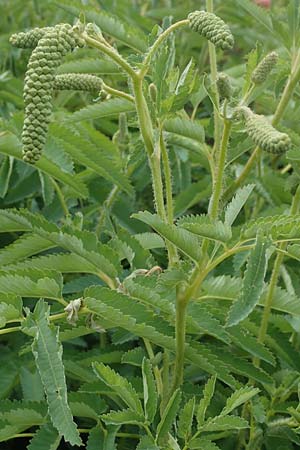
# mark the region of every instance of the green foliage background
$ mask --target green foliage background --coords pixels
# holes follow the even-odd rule
[[[4,1],[0,0],[0,114],[0,336],[1,354],[0,377],[0,448],[36,450],[78,448],[113,450],[202,449],[278,449],[287,450],[300,448],[299,425],[299,330],[300,321],[299,244],[300,232],[298,211],[289,212],[299,184],[300,109],[298,84],[277,128],[291,136],[292,148],[279,158],[263,154],[237,193],[231,190],[255,148],[240,122],[233,125],[222,184],[221,206],[218,221],[207,218],[212,189],[210,158],[214,136],[214,92],[209,80],[210,69],[207,40],[187,29],[169,37],[154,59],[145,81],[145,94],[153,123],[163,118],[163,132],[172,174],[175,224],[166,224],[154,211],[151,176],[134,106],[129,99],[95,93],[60,91],[54,95],[52,120],[43,156],[35,167],[23,162],[20,143],[24,109],[23,98],[24,77],[30,51],[13,48],[8,40],[12,33],[64,22],[73,24],[78,15],[97,24],[107,38],[131,64],[141,67],[143,56],[160,31],[197,9],[205,8],[205,1],[179,0]],[[228,112],[248,91],[252,71],[265,54],[276,49],[280,61],[265,83],[252,91],[248,102],[256,113],[271,117],[276,109],[300,48],[299,1],[274,1],[270,12],[255,7],[250,0],[215,1],[215,12],[230,26],[236,42],[233,51],[217,53],[219,70],[229,75],[233,90],[233,101]],[[208,242],[208,272],[187,308],[184,384],[167,396],[174,370],[176,297],[188,280],[193,266],[203,259],[203,242]],[[97,50],[85,47],[67,56],[58,73],[91,73],[101,77],[106,85],[132,95],[132,87],[118,66]],[[273,288],[265,335],[260,337],[277,253],[286,257],[278,265],[278,284]],[[180,262],[174,267],[167,266],[170,244],[180,252]],[[120,139],[119,118],[125,112],[129,131],[124,140]],[[81,308],[77,310],[75,301],[66,313],[63,308],[78,298]],[[151,97],[151,82],[157,87],[156,102]],[[231,251],[242,242],[243,252]]]

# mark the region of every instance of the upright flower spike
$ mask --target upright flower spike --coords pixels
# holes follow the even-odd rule
[[[229,100],[231,98],[232,92],[232,87],[228,75],[224,73],[219,73],[217,77],[217,86],[220,98]]]
[[[224,50],[233,48],[234,43],[234,39],[232,34],[227,24],[219,17],[212,13],[209,13],[205,11],[194,11],[188,15],[189,24],[191,29],[199,33],[204,37],[213,43],[216,47],[220,47]]]
[[[101,91],[103,83],[102,79],[96,76],[88,74],[72,73],[65,73],[67,74],[56,75],[54,82],[54,90],[69,90],[92,91]]]
[[[252,74],[251,78],[253,83],[259,85],[257,84],[261,84],[266,81],[266,80],[268,76],[276,65],[278,60],[278,54],[275,52],[271,52],[262,59],[262,60],[255,69]]]
[[[83,46],[84,42],[73,32],[72,27],[68,24],[61,24],[49,29],[38,42],[37,46],[33,51],[29,61],[25,78],[24,94],[25,112],[25,117],[22,135],[23,153],[23,157],[24,161],[34,164],[40,157],[43,148],[45,144],[52,108],[52,97],[55,79],[55,73],[64,56],[78,46]]]
[[[250,108],[246,107],[242,107],[237,110],[237,113],[244,118],[246,131],[249,136],[261,149],[267,152],[274,154],[280,154],[285,152],[290,149],[291,144],[291,140],[289,136],[285,133],[280,132],[273,127],[264,116],[253,113]]]

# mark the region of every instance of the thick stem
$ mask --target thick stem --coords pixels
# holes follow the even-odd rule
[[[219,155],[216,173],[214,180],[213,192],[210,205],[209,212],[210,217],[214,220],[217,219],[219,211],[219,205],[222,191],[223,177],[227,154],[227,149],[230,135],[231,127],[231,122],[225,119],[224,124],[222,140]]]
[[[167,220],[164,203],[163,192],[163,187],[161,171],[160,157],[159,153],[155,151],[151,156],[149,160],[152,176],[152,181],[156,210],[161,219],[165,222],[167,222]]]
[[[141,79],[136,79],[138,80],[133,80],[133,89],[134,91],[136,108],[139,121],[140,129],[143,138],[147,153],[149,158],[151,157],[154,151],[153,132],[152,122],[149,111],[148,106],[144,97],[143,90],[143,84]]]

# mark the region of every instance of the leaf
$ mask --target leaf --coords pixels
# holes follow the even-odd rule
[[[251,194],[253,190],[255,185],[253,184],[249,184],[239,189],[236,193],[234,197],[228,205],[225,211],[225,217],[224,221],[227,225],[231,226],[234,222]]]
[[[250,386],[245,386],[236,391],[227,399],[226,404],[222,411],[220,415],[224,416],[229,414],[235,409],[248,401],[257,394],[258,394],[259,390],[258,388],[253,388]]]
[[[132,409],[126,409],[128,410],[116,411],[112,411],[109,413],[101,415],[101,419],[107,424],[114,425],[124,425],[122,424],[140,425],[140,426],[144,423],[145,419],[144,416],[137,413],[137,412],[130,410]]]
[[[43,238],[48,239],[57,246],[74,253],[86,260],[96,268],[96,273],[102,278],[108,276],[116,277],[118,273],[116,266],[118,266],[118,257],[112,249],[105,245],[99,243],[96,234],[89,232],[71,228],[66,226],[61,229],[53,223],[47,221],[43,216],[32,213],[26,210],[0,210],[0,229],[2,232],[9,231],[31,231]]]
[[[0,292],[0,328],[4,327],[8,321],[19,321],[23,319],[23,314],[22,310],[23,306],[21,297],[17,295],[11,294],[5,294]]]
[[[40,376],[36,369],[33,373],[25,367],[21,367],[20,376],[20,382],[22,389],[23,397],[25,400],[40,401],[44,401],[44,391]]]
[[[81,198],[86,198],[88,195],[88,191],[86,185],[81,181],[77,178],[70,174],[65,172],[57,165],[53,162],[48,159],[45,155],[42,155],[39,161],[35,165],[36,168],[40,170],[44,173],[50,176],[68,186],[75,195]],[[10,156],[12,156],[18,160],[23,161],[22,153],[21,149],[21,145],[19,141],[15,135],[6,132],[5,136],[1,135],[0,146],[0,153]]]
[[[11,294],[19,295],[23,297],[43,297],[57,299],[62,297],[62,286],[63,284],[62,275],[55,271],[42,271],[37,269],[25,270],[20,269],[16,271],[0,271],[0,292]]]
[[[10,264],[16,263],[16,262],[27,258],[33,255],[46,250],[53,248],[54,244],[50,241],[39,236],[32,234],[28,234],[23,236],[22,236],[11,244],[0,251],[0,266],[6,266]]]
[[[136,27],[132,27],[130,24],[123,21],[106,10],[103,9],[84,6],[80,2],[72,1],[72,3],[65,0],[59,2],[55,2],[57,6],[67,11],[77,17],[83,12],[87,22],[94,22],[101,30],[103,32],[125,44],[137,51],[144,52],[147,50],[147,44],[145,35]]]
[[[101,428],[97,426],[91,430],[88,436],[87,447],[86,445],[86,450],[99,450],[99,444],[103,445],[105,440],[104,432]],[[106,450],[104,446],[102,450]]]
[[[262,360],[274,366],[276,365],[276,360],[272,353],[271,353],[267,347],[257,341],[257,338],[250,334],[246,329],[241,327],[239,325],[231,327],[228,331],[234,343],[239,347],[243,349],[255,357],[257,357]]]
[[[229,416],[217,416],[212,419],[208,421],[201,427],[201,431],[207,432],[218,431],[226,431],[229,429],[242,429],[247,428],[249,427],[248,422],[244,419],[240,417],[234,416]]]
[[[204,388],[203,394],[203,398],[200,401],[197,411],[197,418],[198,428],[202,426],[204,424],[206,411],[209,406],[215,390],[216,376],[212,376],[207,382]]]
[[[154,440],[150,437],[145,435],[146,436],[141,437],[141,439],[136,449],[137,450],[160,450],[159,447],[157,447]]]
[[[93,313],[100,316],[103,323],[106,328],[119,327],[124,329],[137,336],[145,338],[157,345],[168,349],[173,352],[175,351],[175,341],[173,337],[173,330],[169,328],[165,321],[161,319],[158,315],[149,314],[145,308],[138,304],[136,304],[132,298],[105,288],[91,287],[84,292],[84,305]],[[202,345],[197,346],[194,342],[193,345],[186,344],[185,355],[187,361],[194,364],[209,373],[218,373],[218,377],[231,387],[236,385],[235,379],[228,373],[229,367],[228,362],[224,365],[221,359],[209,349]]]
[[[43,424],[40,428],[34,435],[30,442],[31,443],[27,446],[27,450],[45,450],[47,447],[47,450],[56,450],[60,444],[61,438],[56,429],[50,424]]]
[[[251,252],[249,258],[243,281],[243,284],[240,295],[229,311],[227,322],[227,326],[232,326],[237,324],[249,315],[258,303],[264,286],[264,279],[266,272],[268,258],[266,252],[270,245],[270,241],[262,235],[258,233],[255,246]]]
[[[74,160],[90,169],[105,179],[116,185],[122,190],[132,195],[133,190],[128,179],[123,172],[120,162],[115,159],[113,159],[111,155],[117,152],[112,142],[99,132],[97,137],[99,140],[97,147],[91,140],[86,139],[80,134],[74,134],[70,128],[60,125],[52,125],[50,129],[51,134],[62,143],[63,148],[66,153],[70,154]]]
[[[152,214],[146,211],[132,214],[132,217],[141,221],[147,224],[153,228],[163,237],[173,244],[180,250],[185,254],[191,258],[196,262],[200,261],[201,255],[201,242],[198,238],[188,231],[175,226],[167,224],[162,221],[157,214]]]
[[[87,58],[83,57],[84,58],[78,58],[78,52],[76,52],[76,60],[67,61],[60,65],[57,71],[58,74],[67,73],[85,73],[89,74],[93,73],[98,74],[119,74],[120,71],[117,65],[111,61],[104,59]]]
[[[273,32],[272,23],[270,17],[266,11],[262,8],[257,6],[256,4],[249,0],[238,0],[237,2],[236,0],[237,6],[238,7],[240,7],[246,10],[247,12],[248,13],[254,17],[254,19],[261,23],[268,31],[272,33]]]
[[[246,238],[250,238],[255,237],[259,230],[263,233],[271,235],[273,239],[278,239],[281,237],[287,238],[300,237],[300,214],[296,214],[292,216],[281,214],[283,215],[270,216],[262,217],[248,221],[246,225],[242,228],[242,233]]]
[[[175,199],[174,212],[176,216],[186,212],[190,208],[201,201],[209,196],[211,191],[211,185],[210,181],[208,177],[204,177],[200,181],[190,184],[186,189],[182,191],[177,195]]]
[[[139,415],[143,416],[143,409],[140,401],[138,396],[136,392],[132,386],[127,380],[112,369],[102,363],[95,362],[92,366],[96,375],[120,397],[126,404],[131,410],[136,411]]]
[[[41,378],[47,398],[50,418],[54,426],[67,442],[69,442],[73,445],[81,445],[82,443],[76,426],[73,420],[72,415],[67,400],[67,389],[62,358],[62,347],[58,339],[58,328],[50,327],[48,321],[49,308],[41,299],[37,304],[32,316],[36,329],[36,334],[32,346],[33,353]]]
[[[64,253],[58,253],[54,254],[32,258],[8,267],[10,269],[16,270],[23,269],[32,269],[32,268],[44,270],[50,270],[54,268],[59,272],[66,273],[85,273],[98,274],[96,266],[90,263],[83,258],[78,255],[71,253],[72,254]]]
[[[190,438],[194,413],[195,407],[195,397],[192,397],[184,406],[179,415],[178,425],[178,429],[177,433],[179,437],[185,439],[185,442]]]
[[[0,198],[4,198],[7,193],[11,176],[12,175],[13,165],[14,159],[11,157],[6,156],[2,162],[0,170]]]
[[[205,450],[220,450],[220,448],[213,442],[205,438],[196,439],[198,438],[194,439],[192,439],[189,444],[189,448],[192,450],[200,450],[198,449]]]
[[[164,121],[164,129],[165,131],[181,135],[188,138],[193,139],[199,142],[203,143],[205,135],[203,126],[199,122],[179,117],[176,117],[171,119]]]
[[[68,397],[69,401],[70,408],[73,416],[81,417],[85,417],[99,421],[99,415],[107,410],[107,406],[104,401],[100,398],[96,396],[87,393],[75,392],[71,392]]]
[[[150,423],[152,423],[154,419],[157,409],[158,398],[157,393],[156,386],[154,378],[150,361],[144,357],[142,364],[143,388],[144,408],[146,420]]]
[[[167,404],[164,410],[160,421],[157,427],[157,433],[156,437],[157,441],[159,441],[166,436],[168,432],[169,432],[176,417],[181,399],[181,393],[178,388],[172,395]]]
[[[77,111],[71,115],[66,116],[66,122],[77,122],[87,120],[91,120],[110,117],[117,117],[121,113],[126,113],[131,112],[136,110],[133,103],[125,99],[116,98],[112,98],[98,103],[96,104],[87,106]]]
[[[230,226],[220,221],[211,221],[208,216],[204,215],[192,215],[188,216],[184,216],[177,221],[178,226],[187,230],[194,234],[201,236],[202,238],[206,238],[218,241],[225,242],[231,239],[232,235]]]
[[[147,233],[140,233],[133,236],[139,241],[143,248],[148,249],[165,248],[165,244],[164,240],[158,235],[159,234],[146,232]]]

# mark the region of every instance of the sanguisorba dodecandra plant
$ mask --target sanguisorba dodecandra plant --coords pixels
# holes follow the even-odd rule
[[[111,155],[111,178],[108,167],[97,167],[97,155],[92,156],[92,166],[115,184],[104,203],[96,232],[84,230],[81,216],[68,217],[61,227],[27,210],[0,210],[1,230],[26,233],[0,254],[10,267],[0,275],[1,310],[4,316],[2,333],[24,332],[32,341],[31,347],[37,369],[36,379],[46,396],[47,407],[33,403],[22,404],[29,417],[27,425],[10,425],[9,416],[16,408],[9,403],[0,412],[4,425],[3,440],[16,437],[25,430],[38,425],[29,449],[57,448],[62,437],[72,445],[82,445],[81,435],[89,434],[87,449],[114,449],[117,439],[120,448],[158,449],[260,449],[280,427],[297,443],[300,412],[296,402],[294,388],[284,390],[283,371],[299,380],[299,372],[294,367],[292,343],[282,337],[286,326],[281,313],[293,315],[294,304],[277,286],[281,270],[294,297],[291,281],[282,264],[284,256],[291,255],[299,259],[299,251],[293,241],[299,239],[299,215],[300,189],[296,185],[290,210],[233,225],[254,190],[254,183],[243,186],[256,162],[260,171],[262,160],[281,157],[293,146],[288,131],[277,129],[300,77],[299,54],[295,53],[291,71],[273,116],[267,117],[255,112],[254,96],[277,66],[277,52],[268,53],[258,64],[249,65],[244,90],[239,89],[228,74],[218,71],[216,51],[229,52],[234,48],[234,38],[228,25],[213,12],[213,0],[206,0],[206,10],[191,12],[187,17],[153,33],[150,47],[144,54],[125,59],[95,25],[79,22],[74,26],[62,24],[14,34],[10,40],[14,46],[31,50],[24,85],[25,116],[22,135],[23,161],[44,169],[42,154],[52,125],[57,142],[70,134],[67,146],[74,157],[86,152],[87,135],[94,143],[98,136],[89,123],[77,129],[50,124],[55,91],[70,90],[104,93],[114,99],[103,100],[103,104],[120,104],[119,129],[112,140],[102,137],[102,144],[118,155],[124,163],[118,179],[113,173],[114,159]],[[189,63],[180,77],[174,66],[174,54],[170,58],[172,33],[187,27],[192,39],[208,40],[210,77],[202,83],[211,100],[214,125],[213,145],[198,142],[196,157],[206,158],[206,168],[210,171],[211,191],[207,214],[180,215],[174,208],[174,181],[170,153],[173,133],[190,139],[203,134],[203,128],[184,107],[197,85],[193,62]],[[131,194],[132,187],[127,180],[134,171],[138,156],[129,152],[134,139],[142,145],[150,169],[155,211],[134,212],[132,218],[148,226],[148,231],[134,236],[107,218],[123,186]],[[96,49],[117,66],[128,82],[124,91],[109,85],[92,73],[59,73],[65,55],[83,47]],[[89,353],[87,358],[62,361],[62,340],[75,339],[93,332],[101,333],[101,350]],[[245,165],[235,174],[230,173],[230,164],[236,157],[228,159],[231,135],[256,145]],[[65,299],[62,290],[62,273],[92,274],[93,281],[83,287],[79,298]],[[128,346],[122,357],[110,346],[106,355],[104,330],[116,331],[113,342],[121,346],[140,338],[140,345]],[[23,313],[21,297],[47,298],[59,307],[40,299],[33,310],[27,307]],[[122,377],[122,370],[114,370],[110,364],[127,363],[140,370],[140,376],[134,371]],[[80,386],[68,399],[65,368]],[[233,260],[239,277],[230,277],[225,264]],[[280,407],[292,394],[294,399],[284,409],[285,418],[280,417]],[[282,383],[278,391],[271,375],[273,366],[278,366],[275,382]],[[166,257],[155,258],[157,248],[166,248]],[[278,312],[278,318],[270,326],[271,308]],[[57,185],[59,197],[68,213],[68,208]],[[136,120],[127,121],[127,114],[136,114]],[[10,327],[9,322],[20,321],[20,326]],[[75,423],[72,416],[88,418]],[[89,157],[79,161],[89,167]],[[249,207],[244,217],[252,218]],[[83,177],[91,176],[88,169]],[[217,386],[219,394],[213,398]]]

